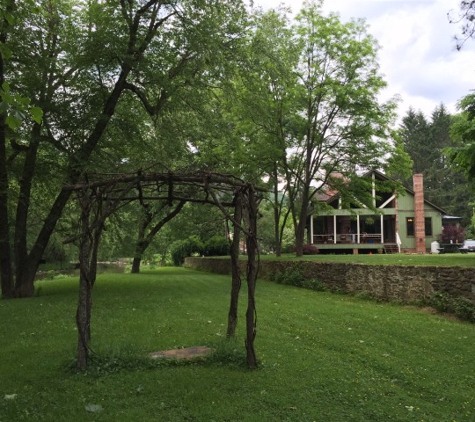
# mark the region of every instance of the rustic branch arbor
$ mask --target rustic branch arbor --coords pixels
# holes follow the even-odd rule
[[[234,336],[237,320],[238,296],[241,284],[239,265],[239,242],[241,233],[245,235],[248,257],[246,275],[248,290],[248,305],[246,315],[246,341],[247,363],[250,368],[257,368],[257,360],[254,348],[254,339],[256,335],[256,322],[255,289],[258,267],[257,224],[259,193],[263,191],[252,184],[230,175],[206,172],[178,173],[167,172],[162,173],[139,171],[134,173],[124,174],[88,174],[82,183],[67,186],[63,189],[75,191],[81,210],[81,229],[79,239],[80,282],[76,322],[78,331],[77,368],[83,371],[87,366],[90,355],[92,291],[96,277],[97,255],[102,232],[106,219],[124,204],[137,200],[144,206],[151,201],[165,201],[171,205],[175,201],[182,201],[216,205],[233,224],[234,230],[233,243],[231,249],[232,277],[231,299],[228,320],[227,337]],[[232,214],[228,212],[230,208],[234,210]]]

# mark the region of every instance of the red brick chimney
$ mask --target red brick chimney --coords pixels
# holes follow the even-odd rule
[[[423,174],[415,174],[413,177],[414,203],[414,225],[415,247],[416,253],[426,253],[425,238],[425,224],[424,201]]]

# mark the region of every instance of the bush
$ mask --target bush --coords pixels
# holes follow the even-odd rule
[[[197,236],[193,236],[189,238],[184,240],[174,242],[171,247],[171,254],[173,263],[175,266],[179,266],[183,265],[185,258],[191,256],[195,254],[202,255],[204,246]]]
[[[313,245],[303,245],[303,254],[306,255],[315,255],[319,253],[319,251],[317,247]]]
[[[448,293],[442,292],[436,292],[430,297],[429,304],[439,312],[446,313],[455,314],[459,319],[473,323],[475,323],[475,305],[472,301],[467,298],[461,296],[459,297],[451,297]]]
[[[442,231],[441,238],[442,243],[448,243],[452,242],[457,243],[461,243],[464,241],[465,237],[465,231],[463,227],[454,225],[447,225],[449,226],[444,226]]]
[[[272,274],[271,280],[279,284],[290,285],[300,287],[302,287],[305,281],[305,278],[303,274],[302,269],[298,266],[291,266],[286,268],[281,272]]]
[[[435,308],[437,311],[442,313],[446,312],[450,312],[451,297],[446,293],[444,292],[434,292],[431,296],[429,301],[431,306]]]
[[[310,244],[306,244],[304,245],[303,246],[303,255],[315,255],[319,253],[319,252],[318,248],[314,245]],[[295,245],[291,248],[291,252],[295,253],[296,251],[296,247]]]
[[[308,289],[321,292],[326,291],[328,290],[327,286],[320,280],[316,279],[305,279],[303,282],[302,287]]]
[[[459,297],[453,300],[453,307],[455,315],[462,320],[467,321],[473,323],[475,322],[475,304],[467,298],[463,297]]]
[[[282,272],[277,273],[273,273],[270,278],[270,280],[279,284],[290,285],[304,288],[316,291],[326,291],[327,289],[326,285],[321,281],[317,279],[307,279],[303,273],[302,266],[296,265],[285,268]]]
[[[230,254],[230,243],[226,237],[220,236],[213,236],[205,242],[203,250],[203,254],[206,256],[225,256]]]

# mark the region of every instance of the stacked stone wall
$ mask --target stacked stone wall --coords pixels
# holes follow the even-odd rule
[[[282,261],[260,261],[259,279],[271,280],[274,274],[282,272],[287,268],[297,266],[307,279],[317,279],[326,285],[329,290],[350,293],[365,292],[376,298],[383,300],[395,300],[405,302],[412,302],[427,299],[435,292],[445,292],[454,297],[463,296],[475,302],[475,268],[428,266],[385,266],[342,263],[334,263]],[[229,259],[202,258],[185,258],[185,267],[221,274],[231,274],[231,263]],[[243,272],[247,262],[241,261]]]

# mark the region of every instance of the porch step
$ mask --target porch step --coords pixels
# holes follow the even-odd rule
[[[399,253],[399,250],[397,244],[384,244],[384,253],[388,254]]]

